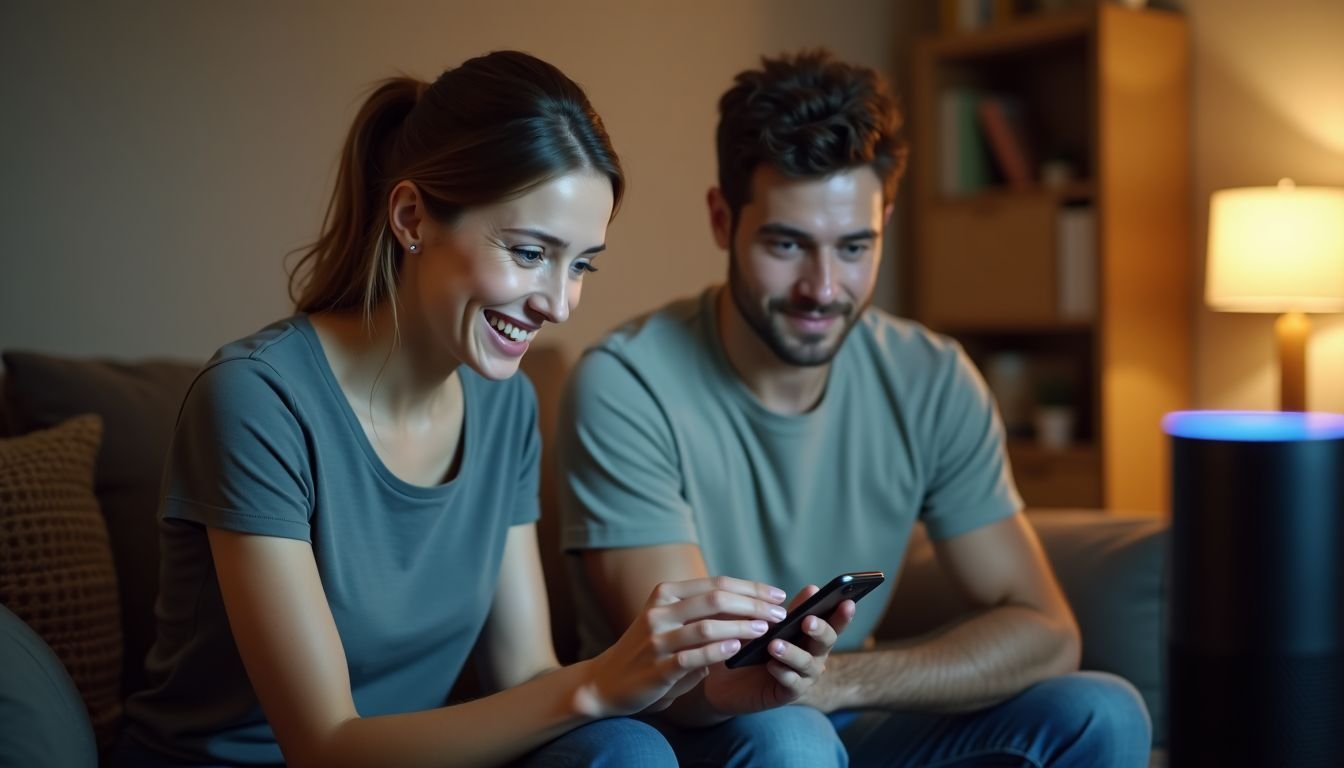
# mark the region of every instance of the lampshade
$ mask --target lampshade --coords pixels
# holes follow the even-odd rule
[[[1344,312],[1344,189],[1317,187],[1296,187],[1286,179],[1277,186],[1218,190],[1211,197],[1206,285],[1206,302],[1212,309],[1247,312]]]

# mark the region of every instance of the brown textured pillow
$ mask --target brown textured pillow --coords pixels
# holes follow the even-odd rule
[[[93,474],[102,434],[102,420],[96,415],[77,416],[55,427],[12,438],[0,439],[0,601],[34,630],[51,647],[73,679],[87,707],[100,745],[106,747],[115,737],[121,713],[120,685],[122,641],[115,573],[106,527],[93,492]]]

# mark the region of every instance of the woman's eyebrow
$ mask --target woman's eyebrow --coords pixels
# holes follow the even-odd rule
[[[525,235],[536,239],[547,245],[560,250],[568,249],[571,243],[543,230],[528,228],[504,228],[499,231],[508,233]],[[606,250],[606,244],[604,243],[589,248],[583,251],[583,255],[598,253]]]

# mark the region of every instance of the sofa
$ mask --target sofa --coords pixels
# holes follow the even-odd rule
[[[158,545],[155,516],[161,469],[179,404],[197,367],[186,362],[89,360],[11,351],[4,353],[0,394],[0,609],[0,765],[91,765],[117,734],[120,702],[144,683],[140,665],[152,640]],[[1165,743],[1161,624],[1166,528],[1163,522],[1090,510],[1039,511],[1029,514],[1078,617],[1083,637],[1083,667],[1124,675],[1141,691],[1154,717],[1155,744]],[[959,615],[967,606],[940,570],[923,533],[918,530],[877,636],[878,642],[921,634]],[[573,660],[577,646],[563,560],[559,549],[553,493],[543,489],[540,530],[557,652],[563,660]],[[6,487],[7,477],[40,440],[84,443],[62,496]],[[537,348],[525,358],[524,368],[537,388],[544,447],[548,445],[568,360],[557,348]],[[83,533],[57,526],[43,531],[44,519],[84,499]],[[53,543],[78,539],[80,557],[90,556],[94,563],[40,562]],[[95,652],[71,651],[71,643],[86,642],[93,627],[103,636]],[[554,470],[545,462],[542,488],[554,488]],[[465,671],[459,692],[469,696],[473,682]],[[42,468],[57,463],[41,457],[25,466]],[[61,582],[60,572],[75,574],[73,582]]]

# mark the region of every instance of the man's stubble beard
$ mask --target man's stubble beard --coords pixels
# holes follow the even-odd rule
[[[871,294],[859,308],[847,303],[842,306],[837,302],[829,306],[827,314],[838,314],[846,324],[832,345],[822,349],[816,349],[815,345],[802,349],[791,345],[771,324],[772,310],[778,310],[779,305],[787,306],[787,300],[770,299],[768,308],[763,311],[745,292],[744,281],[740,279],[739,264],[735,247],[729,246],[729,292],[735,306],[748,325],[773,353],[778,358],[786,364],[801,367],[815,367],[829,364],[838,352],[859,318],[871,303]]]

